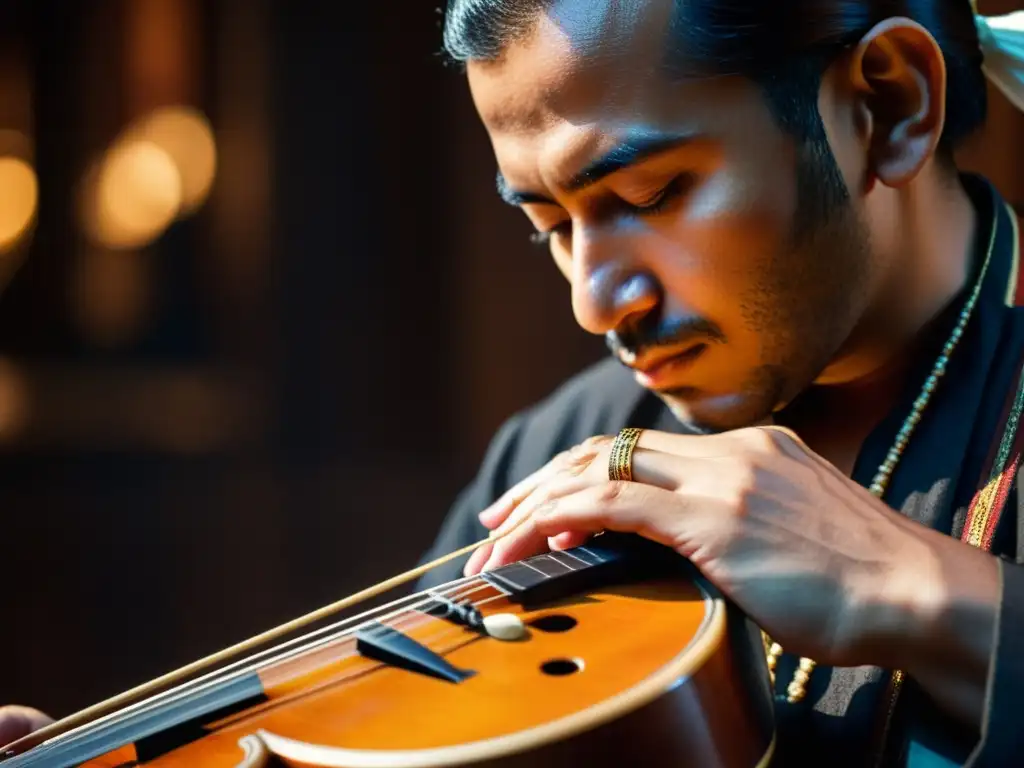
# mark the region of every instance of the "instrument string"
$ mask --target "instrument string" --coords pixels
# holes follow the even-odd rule
[[[375,622],[383,623],[432,604],[437,597],[430,597],[398,610],[382,614],[400,603],[422,598],[423,592],[403,598],[308,633],[241,659],[228,665],[89,721],[75,728],[66,731],[39,745],[37,749],[60,746],[71,739],[83,738],[106,727],[186,698],[213,687],[263,670],[316,649],[343,642],[353,633]],[[491,586],[486,582],[475,585],[462,583],[476,578],[467,577],[445,586],[447,590],[435,591],[432,595],[460,601],[468,595]],[[424,623],[430,618],[427,614],[417,613]],[[356,626],[346,626],[358,621],[363,622]],[[467,593],[458,591],[471,586]]]
[[[303,689],[290,694],[274,698],[267,706],[274,707],[295,702],[365,673],[366,669],[358,669],[323,681],[314,687]],[[460,634],[464,634],[459,627],[448,625],[444,631],[423,638],[417,641],[434,650],[439,643]],[[507,596],[503,594],[480,600],[471,604],[475,607],[497,600],[503,599]],[[358,655],[357,653],[348,653],[338,658],[340,660]],[[245,717],[247,713],[239,713],[239,717]],[[402,628],[409,628],[402,625]]]
[[[416,579],[437,567],[510,535],[532,517],[525,515],[501,532],[493,531],[485,538],[371,586],[337,601],[188,664],[45,726],[3,747],[3,754],[20,754],[69,733],[78,733],[99,720],[114,717],[136,704],[143,703],[156,694],[201,672],[322,619],[361,603]]]
[[[375,622],[400,631],[409,631],[434,621],[444,621],[439,617],[415,610],[434,603],[440,598],[476,607],[507,597],[505,591],[476,577],[468,577],[445,585],[444,589],[408,596],[379,607],[240,660],[231,665],[141,701],[107,716],[99,718],[40,745],[36,750],[48,752],[73,739],[87,738],[108,726],[118,724],[132,717],[137,717],[212,687],[286,662],[291,658],[350,639],[350,634]],[[368,622],[282,653],[286,647],[352,623],[361,618],[370,618]],[[429,646],[462,632],[460,627],[446,624],[443,632],[435,633],[418,641]],[[382,615],[376,615],[395,605],[425,595],[428,599]],[[468,596],[485,589],[495,589],[498,595],[480,600],[467,600]],[[352,656],[358,655],[358,651],[349,651],[331,659],[329,663],[336,663]],[[252,663],[273,653],[277,655],[257,664]],[[328,684],[335,684],[346,679],[341,678]]]

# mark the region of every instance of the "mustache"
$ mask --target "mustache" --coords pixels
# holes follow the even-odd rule
[[[637,358],[653,349],[664,347],[680,346],[697,338],[721,342],[725,340],[724,334],[716,324],[702,317],[686,316],[685,317],[655,318],[650,321],[642,321],[629,328],[616,329],[605,334],[606,345],[614,356],[621,361]]]

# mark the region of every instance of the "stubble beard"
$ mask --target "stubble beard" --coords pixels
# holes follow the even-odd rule
[[[711,434],[773,422],[773,414],[797,399],[821,375],[842,348],[866,307],[868,283],[872,268],[869,230],[849,199],[838,171],[828,154],[817,148],[798,172],[799,204],[787,245],[763,262],[761,273],[753,282],[753,287],[740,301],[746,327],[762,341],[761,363],[755,366],[732,397],[737,403],[735,409],[720,411],[714,421],[704,420],[687,405],[695,393],[684,390],[656,393],[679,421],[696,434]]]

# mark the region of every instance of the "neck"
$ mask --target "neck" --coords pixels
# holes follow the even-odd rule
[[[933,164],[908,185],[898,190],[878,185],[865,203],[866,214],[873,224],[874,254],[881,275],[873,290],[875,298],[836,359],[810,388],[778,415],[778,420],[794,429],[811,448],[848,473],[865,438],[897,403],[907,383],[907,376],[925,356],[936,356],[945,340],[934,337],[949,331],[949,323],[943,322],[946,311],[957,312],[956,302],[971,279],[977,213],[960,182],[950,183]]]
[[[877,185],[865,201],[865,214],[872,226],[872,256],[877,266],[877,280],[869,289],[874,298],[834,360],[817,380],[816,385],[856,384],[882,375],[917,345],[920,336],[963,290],[971,276],[977,213],[959,180],[948,181],[948,172],[942,171],[932,162],[907,186],[896,189]]]

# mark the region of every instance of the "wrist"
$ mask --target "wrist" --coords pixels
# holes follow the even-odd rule
[[[864,630],[861,654],[871,659],[867,663],[890,669],[900,669],[915,677],[926,677],[938,670],[973,682],[984,681],[994,638],[1001,595],[999,565],[995,556],[928,529],[907,546],[898,548],[897,562],[879,574],[875,590],[863,603],[861,618]]]

